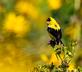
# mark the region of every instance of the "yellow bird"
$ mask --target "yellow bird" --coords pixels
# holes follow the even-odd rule
[[[51,41],[50,39],[49,43],[53,48],[55,45],[59,45],[60,44],[58,43],[63,44],[61,40],[62,36],[62,33],[60,25],[58,24],[54,18],[50,17],[47,19],[47,30],[51,38]]]

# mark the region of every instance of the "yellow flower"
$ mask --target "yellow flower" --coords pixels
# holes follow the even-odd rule
[[[61,63],[61,59],[59,57],[58,59],[55,53],[52,53],[49,63],[49,64],[53,64],[52,63],[57,66],[59,66]]]
[[[27,32],[29,32],[30,28],[30,26],[28,22],[26,21],[24,17],[20,15],[21,16],[16,16],[16,14],[14,13],[9,13],[5,19],[3,27],[3,29],[9,32],[13,32],[17,34],[18,35],[23,35]]]
[[[56,66],[58,67],[59,65],[61,65],[61,63],[64,58],[64,54],[63,53],[60,55],[60,57],[56,56],[56,53],[53,53],[51,55],[50,60],[46,54],[42,54],[40,56],[43,62],[49,63],[48,64],[52,64],[52,63]],[[60,58],[60,57],[62,57]],[[62,60],[61,60],[62,59]]]
[[[46,54],[41,54],[41,58],[43,61],[48,63],[49,61],[49,60]]]
[[[31,56],[26,56],[26,55],[23,51],[22,53],[22,49],[21,49],[14,44],[12,43],[5,43],[4,46],[5,44],[5,49],[2,48],[1,50],[0,57],[1,57],[0,60],[0,72],[31,72],[32,66],[33,68],[32,63],[33,65],[31,58]]]
[[[70,37],[71,40],[79,40],[80,36],[81,31],[80,33],[81,29],[81,24],[79,23],[74,23],[76,24],[72,24],[67,28],[65,30],[65,34]]]
[[[15,20],[16,17],[14,13],[10,13],[10,15],[9,13],[5,19],[4,25],[4,29],[8,31],[13,32],[14,25],[16,21]]]
[[[37,18],[38,16],[38,12],[36,8],[35,9],[35,5],[34,7],[31,3],[29,3],[26,1],[21,1],[17,3],[15,9],[16,7],[16,12],[17,10],[20,14],[21,13],[31,16],[33,18]]]
[[[48,0],[48,4],[50,8],[51,9],[52,9],[56,10],[60,8],[62,4],[62,1],[60,0]]]
[[[69,64],[68,70],[71,72],[73,70],[75,70],[75,64],[72,62],[70,63]]]

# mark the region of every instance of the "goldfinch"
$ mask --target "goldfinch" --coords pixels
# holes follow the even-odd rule
[[[62,33],[60,25],[58,24],[54,18],[50,17],[48,18],[46,24],[47,22],[47,30],[50,36],[51,40],[50,39],[49,43],[53,48],[55,45],[59,45],[60,44],[58,43],[63,44],[61,40],[62,37]]]

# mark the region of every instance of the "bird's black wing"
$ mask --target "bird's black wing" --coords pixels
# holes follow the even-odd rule
[[[48,27],[47,30],[47,31],[57,39],[60,40],[62,37],[62,33],[60,28],[60,30],[56,30]]]

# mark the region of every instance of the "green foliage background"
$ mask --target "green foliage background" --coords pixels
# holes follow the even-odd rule
[[[57,9],[53,9],[49,7],[49,5],[48,0],[29,0],[0,0],[0,64],[3,64],[3,66],[0,66],[2,70],[1,71],[1,72],[14,72],[18,71],[23,72],[30,72],[34,64],[40,63],[44,63],[41,59],[41,54],[44,54],[48,56],[49,59],[53,51],[51,47],[47,45],[48,40],[50,39],[48,34],[46,30],[47,28],[46,23],[46,19],[51,16],[55,18],[60,25],[62,29],[62,33],[63,33],[62,39],[65,45],[70,47],[69,44],[70,44],[69,41],[76,40],[78,41],[78,48],[81,52],[82,44],[82,12],[82,0],[79,0],[81,2],[75,3],[75,1],[79,1],[77,0],[61,0],[62,4],[62,6],[61,7]],[[17,36],[17,34],[13,31],[9,32],[3,29],[6,16],[13,11],[17,16],[18,16],[22,15],[28,22],[29,20],[30,30],[30,31],[25,33],[24,35]],[[26,13],[20,13],[21,9],[22,11],[21,7],[19,11],[16,10],[16,4],[20,2],[20,1],[27,2],[27,3],[31,4],[34,9],[34,11],[33,9],[29,15],[28,11],[29,12],[28,10]],[[37,11],[38,15],[36,15],[35,18],[33,14],[36,10]],[[75,4],[79,5],[79,8],[75,7]],[[80,56],[82,55],[80,51],[80,55],[78,52],[78,56]],[[19,68],[17,70],[15,66],[19,66]],[[31,7],[30,6],[29,4],[29,7],[26,7],[27,9]],[[10,69],[7,71],[7,66]],[[12,70],[13,67],[13,70],[15,69],[17,71],[13,71]],[[29,69],[29,65],[31,66]],[[21,71],[21,67],[23,67],[22,69]],[[5,71],[3,70],[5,67]],[[80,27],[80,31],[79,29]],[[12,67],[11,69],[11,65]],[[25,66],[25,70],[24,68]],[[12,23],[13,25],[13,22]],[[79,32],[76,32],[77,31]],[[76,38],[73,38],[74,37]],[[15,54],[12,54],[13,53]],[[22,64],[24,65],[21,65]]]

